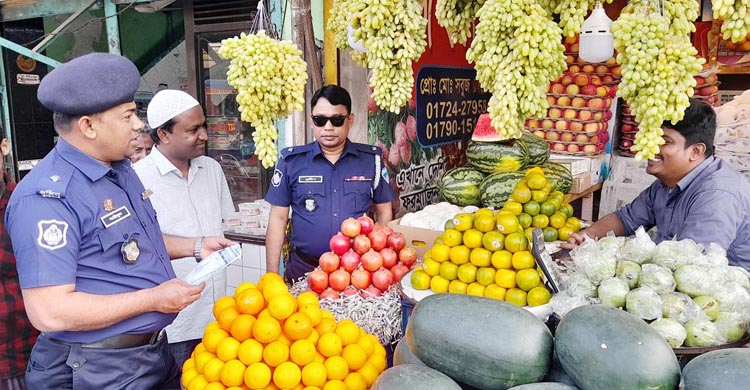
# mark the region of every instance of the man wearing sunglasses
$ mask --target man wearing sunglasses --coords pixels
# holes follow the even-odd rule
[[[350,142],[347,137],[354,118],[351,112],[351,99],[347,90],[335,85],[321,87],[311,99],[312,127],[316,141],[302,146],[296,146],[283,149],[265,200],[272,204],[266,237],[266,259],[268,272],[279,272],[279,264],[290,207],[292,211],[291,247],[284,274],[287,281],[295,281],[317,266],[320,255],[329,250],[329,239],[338,232],[342,221],[350,217],[359,217],[368,212],[374,202],[377,223],[385,224],[392,219],[391,202],[396,196],[389,182],[388,175],[381,159],[382,152],[378,147]]]

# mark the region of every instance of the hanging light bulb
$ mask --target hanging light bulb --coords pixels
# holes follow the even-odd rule
[[[612,21],[606,14],[600,2],[598,0],[590,16],[585,20],[581,29],[579,48],[579,56],[583,61],[594,63],[603,62],[612,57],[614,51],[613,42],[613,36],[610,30]]]

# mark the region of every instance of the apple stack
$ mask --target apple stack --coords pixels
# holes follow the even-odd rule
[[[715,107],[720,105],[719,96],[719,83],[716,73],[702,73],[695,76],[696,84],[694,88],[694,97],[700,99],[706,103]]]
[[[414,248],[406,246],[406,239],[402,233],[394,232],[388,227],[375,224],[368,216],[356,218],[348,218],[341,223],[341,231],[332,237],[329,242],[330,250],[319,257],[319,267],[307,274],[307,281],[311,290],[318,294],[321,299],[328,298],[337,299],[343,296],[359,294],[364,298],[381,296],[391,285],[400,281],[416,262],[418,254]]]

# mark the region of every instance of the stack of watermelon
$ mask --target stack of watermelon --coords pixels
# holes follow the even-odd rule
[[[445,173],[439,184],[441,198],[453,204],[464,206],[502,207],[510,194],[524,176],[523,172],[529,167],[538,166],[542,168],[549,180],[553,182],[553,189],[566,193],[572,188],[572,176],[566,168],[559,164],[548,162],[550,152],[549,145],[542,139],[525,131],[520,139],[499,141],[499,135],[495,129],[491,127],[489,115],[484,113],[479,119],[467,149],[468,166],[453,169]]]

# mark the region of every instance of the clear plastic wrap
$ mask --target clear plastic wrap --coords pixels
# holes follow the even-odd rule
[[[748,332],[748,322],[742,319],[740,315],[736,313],[720,312],[714,323],[722,336],[726,341],[728,343],[733,343],[738,341]]]
[[[592,298],[597,296],[597,287],[587,276],[580,272],[574,272],[564,281],[564,289],[569,292],[571,296],[581,296],[587,298]]]
[[[638,282],[640,278],[640,274],[642,270],[641,265],[635,262],[628,260],[619,260],[617,264],[616,273],[616,277],[625,281],[626,281],[630,289],[636,288],[638,286]]]
[[[687,337],[685,341],[685,347],[709,347],[724,344],[726,341],[717,327],[714,323],[708,320],[692,320],[685,324],[685,328],[687,332]]]
[[[687,295],[683,293],[673,291],[660,294],[662,301],[662,311],[663,317],[673,319],[683,324],[687,323],[688,321],[697,319],[702,320],[708,320],[708,318],[697,304]]]
[[[677,290],[686,294],[692,297],[703,295],[711,295],[717,286],[713,285],[709,273],[712,267],[704,265],[687,264],[680,267],[674,272],[674,278],[676,282],[676,286]]]
[[[738,283],[734,282],[728,282],[715,292],[714,296],[720,302],[721,311],[735,313],[744,321],[750,321],[750,292]]]
[[[651,260],[656,245],[645,231],[641,225],[637,230],[634,236],[626,240],[621,249],[618,255],[619,259],[632,261],[637,263],[642,264]]]
[[[599,239],[598,243],[601,249],[608,251],[612,253],[618,253],[624,244],[627,237],[619,236],[615,236],[613,232],[609,232],[606,237]]]
[[[682,240],[665,240],[656,245],[651,259],[652,263],[663,266],[673,271],[683,265],[694,263],[695,259],[703,257],[703,246],[690,239],[684,239]]]
[[[707,249],[705,247],[705,253],[701,256],[697,257],[692,263],[697,264],[712,266],[728,266],[728,260],[726,256],[726,251],[722,247],[715,243],[710,243]]]
[[[626,309],[628,312],[648,321],[653,320],[658,318],[662,318],[662,301],[659,295],[652,289],[648,287],[640,287],[630,291],[626,297]]]
[[[601,301],[601,304],[612,307],[621,308],[625,305],[626,297],[630,289],[627,282],[621,279],[614,277],[602,281],[598,288],[598,296]]]
[[[650,287],[659,294],[674,291],[676,283],[672,273],[669,269],[663,266],[655,264],[643,264],[639,280],[639,287]]]
[[[601,249],[597,242],[592,239],[587,238],[583,243],[571,251],[570,255],[574,261],[577,270],[584,273],[594,285],[598,285],[603,280],[613,277],[615,274],[617,264],[617,260],[614,254]]]
[[[676,348],[682,346],[687,336],[687,332],[681,323],[675,320],[667,318],[661,318],[650,323],[650,326],[665,338],[667,342],[671,347]]]
[[[725,268],[727,279],[727,281],[735,282],[748,289],[750,289],[750,273],[742,267],[734,266],[729,266]]]
[[[569,290],[564,290],[552,296],[552,297],[549,303],[552,308],[553,312],[562,317],[569,311],[577,307],[588,305],[592,303],[589,299],[582,295],[574,296]]]

